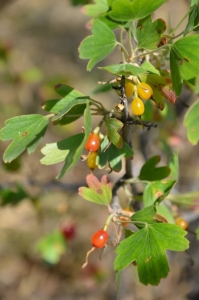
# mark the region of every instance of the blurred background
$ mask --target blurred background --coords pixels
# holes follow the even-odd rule
[[[95,251],[90,258],[90,264],[84,271],[80,268],[90,247],[90,239],[93,233],[102,227],[107,217],[107,209],[85,201],[77,195],[78,186],[85,185],[85,177],[89,172],[85,162],[79,162],[74,169],[59,182],[55,178],[63,165],[43,166],[39,161],[42,157],[40,150],[46,143],[56,142],[81,131],[82,122],[80,118],[77,122],[62,127],[50,126],[38,150],[29,156],[26,152],[11,164],[4,164],[1,159],[0,178],[0,194],[1,198],[0,217],[0,300],[64,300],[84,299],[109,300],[116,299],[115,274],[113,270],[114,248],[110,246],[99,261],[100,251]],[[82,14],[80,2],[83,4],[89,1],[49,0],[35,1],[15,0],[0,0],[0,128],[2,128],[6,119],[22,114],[45,114],[41,107],[45,100],[58,98],[53,87],[59,83],[67,84],[87,95],[97,87],[97,82],[113,79],[95,67],[91,74],[86,71],[87,61],[80,60],[78,56],[78,47],[83,38],[91,33],[85,28],[89,18]],[[137,175],[145,159],[158,154],[162,156],[162,162],[166,163],[173,150],[179,152],[180,166],[180,179],[173,192],[188,192],[198,189],[198,146],[193,147],[187,140],[186,131],[182,123],[187,109],[179,99],[175,107],[168,105],[162,115],[155,109],[148,120],[159,123],[158,128],[145,131],[135,127],[132,134],[135,155],[134,162],[134,174]],[[133,300],[199,299],[198,287],[199,273],[198,245],[193,235],[187,234],[192,243],[189,252],[195,262],[194,266],[190,266],[190,257],[185,253],[169,254],[171,270],[167,279],[163,279],[158,287],[144,286],[139,283],[136,267],[130,267],[122,273],[120,299]],[[179,21],[189,9],[189,0],[169,0],[157,11],[153,18],[164,18],[171,28],[176,26]],[[94,98],[110,107],[119,100],[113,90],[105,94],[97,94]],[[184,209],[183,213],[190,224],[190,228],[194,231],[198,223],[198,207],[194,207],[194,213]],[[118,49],[100,65],[106,65],[119,62],[121,58]],[[185,87],[181,98],[189,105],[196,99],[189,90]],[[9,142],[0,142],[1,158]],[[124,173],[119,174],[111,174],[110,179],[114,182]],[[93,121],[93,127],[100,120],[96,117]],[[186,19],[179,30],[179,32],[185,27]],[[105,173],[98,170],[97,175],[101,176]]]

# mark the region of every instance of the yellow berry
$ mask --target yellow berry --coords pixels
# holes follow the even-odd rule
[[[87,165],[91,170],[95,170],[93,169],[97,168],[96,159],[98,153],[96,152],[91,152],[88,157],[87,160]]]
[[[188,222],[184,219],[182,217],[178,217],[175,221],[176,225],[183,227],[181,228],[185,230],[188,228]]]
[[[129,98],[133,95],[134,91],[134,84],[133,84],[130,82],[125,82],[125,93],[127,98]]]
[[[137,89],[137,90],[139,97],[143,99],[143,100],[147,100],[150,99],[153,94],[153,90],[152,90],[151,86],[150,86],[146,83],[142,82],[138,84]]]
[[[132,102],[132,110],[133,114],[137,116],[141,116],[144,112],[145,109],[143,101],[140,98],[136,97],[138,98],[134,98]]]

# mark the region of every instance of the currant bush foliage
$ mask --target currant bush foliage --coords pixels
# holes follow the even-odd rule
[[[110,55],[113,51],[118,53],[118,58],[113,65],[97,67],[102,71],[107,73],[111,77],[110,81],[102,83],[95,93],[105,91],[112,87],[116,90],[115,97],[118,103],[109,110],[99,101],[87,95],[83,94],[74,88],[63,84],[56,85],[55,89],[59,97],[45,101],[41,106],[47,115],[33,115],[17,116],[5,122],[5,127],[0,130],[0,137],[2,141],[12,140],[5,152],[3,158],[5,162],[11,162],[26,150],[30,154],[35,151],[42,139],[50,121],[56,126],[65,126],[81,118],[83,125],[83,130],[60,141],[45,145],[41,150],[43,156],[41,163],[47,165],[63,162],[63,166],[57,178],[61,178],[73,168],[81,159],[85,160],[85,145],[89,136],[93,132],[99,136],[100,145],[96,152],[95,168],[118,172],[122,171],[123,161],[126,160],[126,173],[113,189],[107,175],[103,175],[100,182],[92,173],[86,176],[87,187],[79,187],[79,195],[86,200],[96,204],[108,206],[113,221],[121,225],[118,213],[113,207],[112,200],[116,198],[116,188],[122,186],[141,184],[144,192],[140,195],[131,192],[130,200],[139,201],[141,209],[137,212],[133,211],[128,222],[136,226],[136,231],[130,229],[125,231],[125,238],[116,249],[117,256],[114,263],[114,267],[117,273],[117,283],[122,269],[136,262],[140,281],[145,285],[150,284],[155,285],[159,284],[160,280],[168,275],[169,267],[165,250],[184,251],[188,248],[188,240],[184,237],[187,233],[179,226],[175,225],[175,217],[170,209],[171,205],[167,205],[168,201],[174,202],[181,207],[197,205],[195,199],[199,196],[199,192],[190,193],[172,196],[170,192],[178,179],[179,162],[177,153],[173,153],[167,166],[156,167],[161,158],[157,155],[148,159],[141,168],[140,173],[137,177],[129,176],[129,167],[134,154],[130,140],[131,124],[152,128],[151,120],[143,121],[142,117],[145,107],[149,106],[158,111],[164,111],[169,102],[174,105],[177,97],[181,95],[183,83],[191,88],[195,93],[199,93],[199,61],[198,57],[199,41],[198,29],[199,11],[199,1],[194,0],[190,1],[190,9],[187,15],[187,23],[184,30],[180,34],[176,33],[177,26],[173,29],[168,29],[165,20],[158,18],[154,20],[152,14],[167,0],[95,0],[93,4],[84,5],[83,9],[84,13],[92,18],[89,22],[91,33],[81,42],[78,50],[80,58],[88,60],[87,70],[91,71],[96,65]],[[37,250],[43,258],[51,263],[57,263],[66,249],[62,234],[55,232],[38,242]],[[187,137],[192,144],[197,145],[199,138],[199,124],[198,119],[199,99],[188,110],[184,119],[184,125],[187,129]],[[132,114],[128,110],[128,104],[138,97],[140,85],[150,86],[151,92],[148,98],[144,98],[145,90],[139,96],[143,109]],[[134,87],[128,103],[125,93],[125,82],[131,83]],[[8,192],[0,192],[3,199],[2,205],[12,202]],[[102,116],[98,126],[94,129],[92,125],[93,114]],[[16,192],[18,202],[25,198],[26,194],[20,187]],[[50,245],[58,245],[57,250],[50,251]],[[105,227],[109,226],[107,221]],[[197,239],[199,233],[197,228]]]

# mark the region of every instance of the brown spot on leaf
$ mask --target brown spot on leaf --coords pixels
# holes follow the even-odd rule
[[[183,59],[187,62],[188,62],[190,61],[186,58]]]
[[[26,136],[28,133],[29,132],[24,132],[23,131],[22,136]]]
[[[97,192],[98,194],[102,194],[102,190],[100,189],[98,189]]]
[[[164,195],[164,193],[160,191],[157,190],[155,193],[155,196],[158,198]]]
[[[180,58],[178,62],[180,66],[181,66],[183,62],[182,58],[181,60]]]
[[[193,128],[192,127],[191,132],[195,132],[195,128]]]
[[[149,257],[149,258],[145,260],[146,264],[150,259],[151,261],[152,256]]]

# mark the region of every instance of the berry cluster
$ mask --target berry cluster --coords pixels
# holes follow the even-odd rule
[[[144,112],[145,109],[144,104],[142,100],[149,100],[153,94],[153,91],[151,87],[147,83],[141,82],[137,85],[135,85],[130,82],[126,82],[125,85],[125,89],[126,97],[129,98],[133,96],[132,104],[131,105],[132,111],[135,116],[141,116]]]

